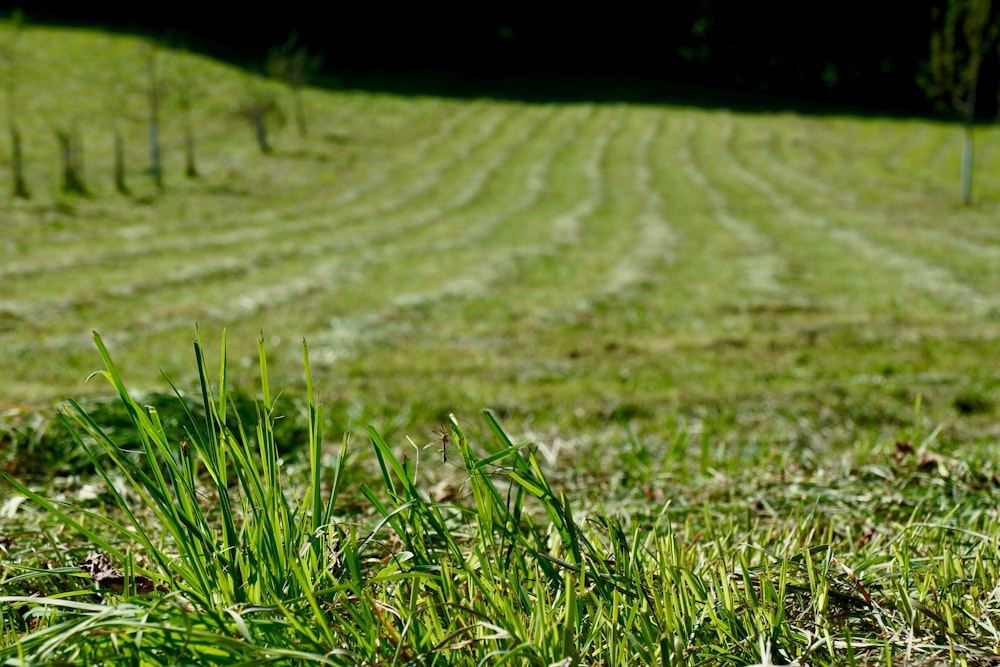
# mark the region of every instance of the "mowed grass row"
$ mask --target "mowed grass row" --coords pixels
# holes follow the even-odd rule
[[[822,421],[836,443],[904,425],[919,394],[928,419],[959,440],[989,435],[998,378],[988,363],[997,333],[1000,244],[994,223],[1000,186],[989,176],[1000,159],[992,127],[979,132],[978,205],[963,210],[953,205],[959,146],[955,127],[921,121],[741,113],[666,105],[562,104],[410,97],[357,92],[306,91],[310,136],[275,128],[275,154],[256,154],[250,129],[233,114],[249,87],[270,85],[197,57],[164,51],[159,57],[166,86],[163,135],[169,173],[165,193],[154,194],[143,176],[142,70],[122,55],[143,53],[134,39],[28,28],[20,37],[19,97],[34,200],[5,203],[4,291],[0,300],[0,359],[8,370],[2,402],[39,405],[60,397],[103,391],[82,381],[96,365],[89,331],[103,331],[125,373],[143,387],[164,389],[158,368],[185,385],[194,323],[204,332],[228,329],[231,349],[247,351],[236,379],[250,388],[251,353],[261,332],[271,342],[273,374],[292,387],[299,383],[297,340],[308,339],[323,380],[318,390],[356,415],[395,417],[407,429],[460,408],[497,407],[516,421],[591,432],[597,424],[620,436],[616,419],[631,419],[635,430],[656,434],[683,417],[729,429],[736,416],[748,425],[733,438],[804,437]],[[65,117],[84,136],[92,199],[58,196],[52,125]],[[175,89],[195,80],[200,179],[188,182],[177,175],[181,149]],[[110,124],[116,120],[126,129],[132,198],[110,193]],[[125,97],[120,115],[93,100]],[[97,48],[102,59],[78,57]]]

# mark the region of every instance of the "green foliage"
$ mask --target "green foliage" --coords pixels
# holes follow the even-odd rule
[[[310,55],[307,47],[297,44],[297,34],[293,33],[284,44],[269,51],[265,64],[265,71],[269,76],[281,81],[291,89],[293,98],[293,105],[297,129],[300,137],[304,137],[309,133],[302,98],[301,91],[317,73],[324,58],[320,55]]]
[[[921,82],[929,97],[940,104],[948,106],[960,113],[967,122],[971,122],[975,116],[976,96],[982,66],[987,55],[995,44],[1000,26],[992,11],[992,0],[948,0],[944,13],[931,35],[930,75]]]
[[[930,75],[920,81],[930,99],[943,108],[958,112],[965,126],[962,168],[962,204],[971,204],[972,198],[973,143],[972,124],[976,121],[979,81],[986,56],[993,48],[1000,30],[1000,20],[992,10],[992,0],[948,0],[943,17],[933,31],[931,37]]]

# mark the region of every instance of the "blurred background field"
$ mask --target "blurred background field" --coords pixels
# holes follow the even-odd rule
[[[469,415],[489,406],[514,430],[575,453],[577,445],[667,441],[680,431],[737,445],[763,442],[824,449],[904,433],[917,420],[951,443],[995,438],[1000,375],[995,362],[1000,321],[999,132],[990,126],[977,133],[977,204],[958,207],[959,128],[923,119],[749,110],[727,98],[695,106],[689,93],[663,88],[558,100],[537,87],[528,95],[428,95],[365,91],[359,85],[302,91],[308,134],[298,134],[290,87],[206,58],[109,33],[25,26],[17,38],[16,97],[30,199],[3,200],[0,311],[0,405],[15,426],[67,396],[100,398],[109,388],[86,378],[100,366],[90,332],[101,332],[131,386],[166,393],[161,371],[186,390],[195,383],[192,342],[197,324],[210,350],[226,330],[232,375],[245,395],[253,396],[258,336],[268,344],[272,384],[302,393],[301,340],[307,340],[320,399],[341,430],[373,421],[391,435],[426,436],[450,412]],[[152,57],[158,70],[165,185],[158,191],[148,176],[148,65]],[[86,196],[63,194],[57,132],[72,135],[81,150]],[[260,152],[246,111],[249,101],[268,100],[271,153]],[[113,187],[114,127],[123,137],[128,195]],[[185,103],[196,143],[197,178],[184,177]],[[0,189],[11,190],[7,144],[0,159]]]

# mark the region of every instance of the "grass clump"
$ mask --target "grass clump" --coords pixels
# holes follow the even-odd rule
[[[178,392],[185,415],[176,428],[165,426],[159,410],[136,401],[98,336],[107,378],[132,422],[131,445],[122,446],[81,404],[71,401],[61,418],[93,467],[105,502],[96,506],[0,472],[8,492],[2,510],[9,520],[0,547],[0,663],[5,664],[356,664],[679,665],[816,664],[987,664],[1000,648],[998,588],[1000,524],[993,499],[1000,475],[987,446],[943,454],[932,436],[891,443],[861,443],[842,463],[821,465],[808,454],[745,459],[711,455],[713,442],[692,443],[703,452],[693,465],[676,451],[688,442],[679,434],[662,460],[636,444],[622,450],[620,468],[635,471],[629,485],[590,489],[574,488],[541,462],[534,442],[512,440],[489,411],[481,429],[465,427],[453,415],[440,435],[442,479],[434,486],[420,473],[420,447],[405,455],[369,426],[374,471],[356,470],[348,437],[335,456],[324,450],[322,410],[316,405],[306,352],[306,435],[301,467],[283,457],[273,429],[281,414],[269,387],[265,346],[259,346],[261,389],[252,424],[234,413],[228,393],[225,340],[216,385],[200,341],[195,345],[202,398],[198,411]],[[78,565],[96,553],[109,560],[112,575],[84,574]],[[460,465],[460,479],[449,479],[447,463]]]

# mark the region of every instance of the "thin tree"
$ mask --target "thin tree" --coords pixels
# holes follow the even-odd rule
[[[250,81],[245,95],[236,111],[237,116],[249,122],[254,128],[256,141],[261,152],[267,154],[272,151],[269,130],[271,124],[284,125],[285,117],[272,91],[263,86],[255,77]]]
[[[106,102],[106,111],[111,120],[110,125],[112,142],[113,168],[113,179],[116,192],[128,196],[131,192],[126,179],[126,166],[125,137],[122,125],[128,120],[128,111],[131,88],[124,82],[131,79],[129,73],[123,71],[114,76],[107,93]]]
[[[21,135],[18,123],[17,94],[17,42],[23,22],[23,15],[18,11],[14,11],[8,33],[8,40],[0,52],[0,56],[5,66],[4,86],[5,106],[11,149],[12,180],[13,184],[12,195],[16,198],[29,199],[30,194],[25,175],[24,160]]]
[[[64,194],[84,196],[88,194],[84,176],[82,141],[78,132],[74,130],[55,129],[56,138],[59,145],[62,168],[62,190]]]
[[[306,118],[302,96],[302,91],[313,74],[318,70],[322,63],[322,55],[310,55],[306,47],[297,45],[297,34],[293,33],[289,39],[282,46],[271,49],[268,55],[266,63],[266,70],[268,75],[283,82],[292,92],[293,111],[298,132],[301,137],[305,137],[308,133]]]
[[[194,93],[191,86],[186,85],[182,85],[180,89],[179,104],[182,113],[184,136],[185,162],[185,176],[188,178],[197,178],[199,174],[196,163],[195,152],[195,143],[194,126],[192,120],[192,110]]]
[[[124,139],[119,122],[115,121],[112,126],[113,150],[113,176],[115,189],[118,193],[126,196],[130,194],[126,179],[125,154]]]
[[[203,91],[199,83],[199,79],[191,65],[189,55],[182,45],[178,50],[172,52],[173,56],[170,60],[172,73],[173,87],[177,92],[177,104],[180,110],[184,137],[185,177],[194,179],[199,176],[196,158],[196,144],[195,127],[193,116],[195,102],[203,95]]]
[[[146,91],[148,107],[148,120],[150,163],[150,175],[157,190],[163,190],[163,173],[160,142],[160,105],[162,93],[161,85],[157,71],[157,62],[159,54],[159,46],[151,41],[147,41],[145,47],[146,83]]]
[[[940,108],[957,112],[963,123],[963,145],[961,167],[961,196],[963,204],[970,204],[972,200],[974,137],[978,88],[983,61],[997,38],[998,26],[992,15],[992,0],[948,0],[943,17],[936,13],[939,25],[931,34],[931,55],[929,76],[922,82],[926,93]]]

